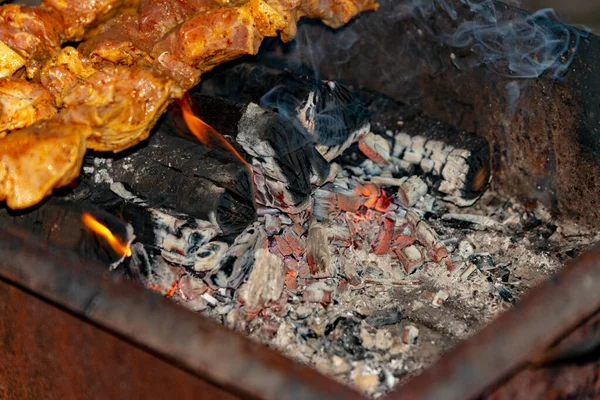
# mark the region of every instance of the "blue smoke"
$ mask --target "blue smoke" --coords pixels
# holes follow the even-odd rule
[[[462,69],[484,64],[497,73],[515,78],[536,78],[544,74],[554,78],[560,78],[568,69],[577,51],[581,39],[589,34],[561,21],[552,9],[543,9],[531,14],[524,14],[501,21],[497,16],[494,2],[490,0],[469,1],[463,0],[470,8],[474,18],[460,24],[454,34],[442,36],[442,41],[448,46],[458,48],[470,48],[475,57],[470,57],[456,62]]]

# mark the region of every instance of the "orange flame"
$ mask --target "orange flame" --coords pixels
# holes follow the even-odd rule
[[[94,217],[88,213],[82,213],[82,222],[93,232],[99,235],[105,239],[109,244],[118,254],[122,254],[130,257],[132,254],[130,246],[127,244],[123,244],[106,226],[102,224]]]
[[[185,122],[192,133],[207,147],[211,148],[213,143],[217,142],[221,148],[234,154],[248,169],[252,174],[252,170],[250,166],[246,161],[230,143],[218,132],[214,128],[207,124],[194,114],[190,104],[190,96],[187,92],[182,99],[176,101],[181,108]]]

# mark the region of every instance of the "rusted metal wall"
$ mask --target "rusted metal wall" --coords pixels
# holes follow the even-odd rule
[[[519,6],[531,12],[544,8],[552,8],[566,21],[573,24],[582,24],[587,26],[597,32],[600,27],[600,2],[591,0],[572,0],[568,1],[562,0],[519,0]]]
[[[322,375],[309,367],[301,365],[216,323],[130,281],[110,276],[104,265],[84,261],[76,256],[41,243],[36,238],[13,229],[0,230],[0,279],[30,291],[49,302],[32,302],[5,285],[0,290],[0,338],[12,356],[0,355],[0,390],[18,390],[21,385],[31,383],[37,389],[31,395],[48,391],[49,395],[35,398],[60,398],[63,392],[77,400],[86,393],[95,399],[88,388],[98,374],[98,390],[109,390],[110,378],[115,370],[122,377],[114,380],[115,384],[126,386],[127,374],[140,369],[139,375],[132,377],[131,393],[151,393],[136,385],[148,379],[159,380],[163,366],[167,375],[164,385],[186,379],[193,391],[182,389],[182,394],[193,393],[200,388],[208,394],[206,398],[220,398],[216,386],[242,397],[278,400],[365,399],[360,394]],[[152,359],[109,339],[101,329],[123,338],[133,346],[146,349],[208,383],[205,390],[200,384],[169,371],[168,365],[152,365]],[[80,321],[69,320],[52,307],[61,307],[78,316]],[[85,384],[73,383],[73,392],[68,392],[69,381],[82,379]],[[101,396],[98,398],[147,398],[135,395],[120,397]]]
[[[446,32],[454,32],[458,23],[469,15],[459,1],[450,1],[460,12],[455,22],[441,9],[426,19],[411,4],[431,4],[439,2],[415,2],[391,0],[381,0],[380,10],[362,15],[344,29],[336,31],[311,23],[302,24],[296,43],[286,46],[274,46],[266,59],[308,64],[320,70],[324,77],[348,80],[413,104],[433,116],[485,137],[490,141],[494,155],[495,187],[524,198],[540,200],[559,214],[577,218],[580,222],[596,226],[600,225],[600,42],[596,35],[582,40],[568,74],[559,79],[543,76],[538,79],[516,79],[493,72],[485,66],[457,69],[454,58],[470,58],[470,48],[452,49],[441,44],[439,38]],[[504,18],[522,18],[522,11],[496,2],[496,12]]]
[[[237,398],[214,386],[103,330],[51,305],[32,294],[0,280],[0,399],[27,400],[140,399],[233,399]]]

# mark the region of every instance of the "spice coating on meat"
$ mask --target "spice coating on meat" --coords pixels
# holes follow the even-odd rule
[[[67,185],[79,174],[85,152],[85,137],[89,135],[91,130],[85,126],[71,124],[67,125],[56,123],[50,124],[46,123],[42,125],[37,125],[12,133],[0,141],[0,200],[5,200],[9,208],[23,208],[37,204],[54,189]]]
[[[129,9],[103,26],[92,39],[81,44],[77,49],[66,47],[40,67],[34,77],[54,96],[54,104],[60,108],[54,116],[31,127],[10,133],[3,141],[19,140],[29,144],[27,155],[5,157],[0,172],[0,199],[5,199],[10,208],[24,208],[36,204],[55,187],[63,186],[76,177],[83,152],[75,151],[75,147],[84,145],[93,150],[117,152],[133,146],[148,137],[150,130],[171,101],[180,97],[199,81],[201,74],[222,63],[246,54],[256,54],[263,39],[283,31],[285,38],[294,32],[297,19],[304,15],[320,17],[330,26],[339,26],[363,10],[377,9],[377,4],[372,0],[291,1],[285,0],[252,0],[232,2],[200,0],[177,2],[165,0],[160,2],[142,1],[137,11]],[[79,125],[86,127],[86,134],[79,136],[80,143],[71,135],[56,135],[64,125],[64,133]],[[68,162],[50,151],[51,143],[58,148],[61,140],[65,141],[62,154],[68,154]],[[25,169],[36,183],[16,182]],[[75,29],[68,34],[81,36],[84,29],[90,25],[86,22],[80,30]],[[109,13],[97,11],[100,20]],[[8,149],[4,142],[0,154]],[[40,120],[49,117],[48,113],[40,116]],[[50,176],[47,172],[49,165],[53,171]],[[95,10],[107,10],[99,5]],[[163,21],[160,15],[169,15]],[[48,132],[49,139],[41,132]]]
[[[22,128],[30,125],[39,120],[49,118],[55,114],[57,110],[54,104],[54,99],[52,95],[45,87],[38,83],[10,78],[2,78],[0,81],[0,138],[6,135],[6,131]]]

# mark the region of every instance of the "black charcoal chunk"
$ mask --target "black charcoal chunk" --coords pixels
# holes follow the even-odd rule
[[[384,326],[397,324],[402,320],[403,316],[402,310],[395,308],[386,309],[377,311],[372,314],[365,319],[365,322],[374,327],[377,328]]]
[[[192,136],[183,134],[167,119],[159,122],[149,140],[129,155],[117,156],[107,168],[108,174],[114,182],[120,182],[126,184],[136,196],[144,199],[149,207],[171,210],[199,219],[216,223],[224,236],[238,233],[256,219],[256,213],[251,173],[235,155],[220,149],[210,149]]]

